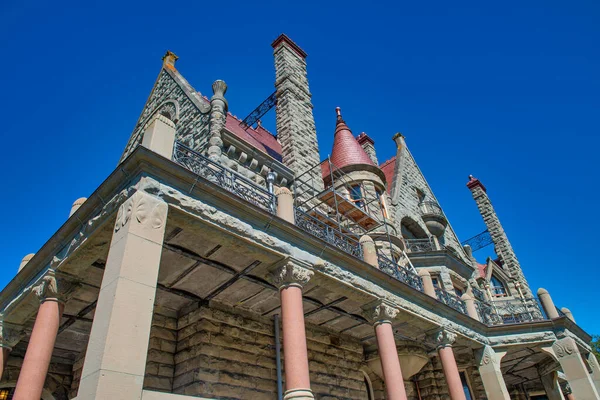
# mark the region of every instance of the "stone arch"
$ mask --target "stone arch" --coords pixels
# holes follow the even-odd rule
[[[2,382],[0,384],[0,389],[7,389],[16,387],[17,381],[15,380],[10,380],[12,381],[8,381]],[[48,389],[43,389],[41,400],[56,400],[54,396],[52,394]]]
[[[401,219],[401,232],[403,237],[407,239],[425,239],[430,237],[425,230],[420,224],[410,217],[407,216]]]
[[[180,106],[178,101],[173,99],[169,99],[160,104],[157,108],[157,112],[164,116],[168,118],[175,123],[179,122],[180,114]]]

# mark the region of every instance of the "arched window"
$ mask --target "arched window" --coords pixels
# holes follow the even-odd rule
[[[496,297],[504,297],[508,295],[508,292],[505,286],[496,276],[492,275],[491,279],[490,280],[490,289],[492,294]]]

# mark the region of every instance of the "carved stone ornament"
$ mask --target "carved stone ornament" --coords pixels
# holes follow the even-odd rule
[[[10,326],[5,325],[3,322],[0,326],[0,347],[11,349],[22,339],[23,335],[23,331],[22,327]]]
[[[480,366],[484,366],[492,364],[498,364],[498,361],[495,353],[493,349],[489,346],[485,346],[482,350],[480,362]]]
[[[167,212],[167,204],[147,194],[138,191],[122,204],[118,211],[115,226],[115,232],[126,226],[132,218],[137,223],[153,229],[161,229],[165,223]]]
[[[272,281],[281,289],[292,286],[302,287],[307,284],[314,274],[314,272],[308,269],[295,264],[292,262],[288,262],[288,263],[272,272]]]
[[[367,309],[365,313],[367,318],[372,324],[377,325],[384,323],[389,323],[396,318],[399,312],[399,309],[387,303],[380,301],[371,309]]]
[[[555,342],[553,346],[554,351],[557,357],[560,358],[570,355],[577,352],[576,344],[573,339],[569,338],[565,338]]]
[[[62,290],[59,290],[59,281],[55,276],[53,271],[49,271],[48,273],[41,278],[39,283],[32,287],[32,292],[39,298],[40,302],[51,300],[56,301],[63,301],[64,294]]]
[[[432,336],[433,341],[437,348],[451,346],[455,341],[457,337],[456,333],[453,332],[447,329],[442,328],[434,333]]]

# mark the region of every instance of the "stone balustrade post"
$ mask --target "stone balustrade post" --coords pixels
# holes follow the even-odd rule
[[[77,400],[105,399],[120,400],[141,399],[142,392],[159,269],[168,211],[167,203],[142,191],[137,191],[121,205],[118,211],[96,308],[83,367]]]
[[[70,217],[80,208],[87,199],[88,198],[83,197],[78,199],[72,204],[69,216]]]
[[[553,355],[560,365],[565,375],[573,394],[576,399],[600,399],[596,385],[591,376],[583,359],[576,342],[573,338],[567,336],[555,341],[551,347],[542,349]]]
[[[563,307],[562,306],[561,311],[568,319],[569,319],[574,323],[576,322],[572,313],[569,308]]]
[[[19,271],[21,271],[34,256],[36,254],[32,253],[30,254],[28,254],[24,257],[23,258],[19,266],[18,272]]]
[[[64,296],[67,291],[65,281],[56,277],[55,272],[51,270],[40,279],[40,283],[31,289],[40,301],[40,304],[18,379],[13,398],[15,400],[32,400],[41,398],[55,343],[59,328],[60,321],[64,308]]]
[[[402,373],[397,349],[392,324],[392,322],[396,317],[399,311],[396,307],[379,300],[374,306],[368,306],[365,310],[366,317],[374,326],[378,349],[382,370],[386,393],[386,399],[391,400],[406,400],[407,396]]]
[[[436,344],[438,353],[449,390],[451,400],[466,400],[461,380],[453,351],[452,346],[456,339],[456,334],[446,329],[440,329],[434,334],[433,339]]]
[[[217,80],[213,83],[212,87],[214,95],[212,97],[210,101],[211,107],[209,121],[210,125],[209,132],[210,138],[209,136],[208,158],[214,162],[220,162],[223,149],[222,130],[225,126],[228,106],[227,102],[224,96],[227,90],[227,84],[221,80]]]
[[[491,347],[486,345],[486,346],[476,352],[479,367],[478,368],[488,400],[511,400],[504,380],[502,375],[501,366],[501,360],[507,352],[497,352]]]
[[[294,198],[292,192],[288,188],[284,187],[280,187],[275,191],[275,195],[277,199],[277,216],[283,219],[292,224],[295,224],[294,202]]]
[[[359,239],[359,243],[361,247],[363,255],[363,260],[367,263],[374,267],[379,268],[379,264],[378,257],[374,241],[370,236],[364,235]]]
[[[426,269],[422,268],[421,267],[418,271],[418,275],[421,277],[423,284],[424,293],[435,299],[437,299],[437,297],[431,276],[431,275]]]
[[[302,289],[310,280],[314,272],[291,261],[273,272],[272,279],[279,288],[281,305],[283,340],[285,383],[286,390],[284,396],[284,400],[313,400],[314,396],[310,388],[310,382],[306,336],[303,307]]]
[[[548,318],[553,319],[558,318],[559,316],[558,312],[554,304],[550,295],[546,289],[540,288],[537,293],[541,304]]]
[[[172,158],[176,132],[175,123],[165,116],[157,112],[150,120],[147,124],[144,131],[141,145],[158,154],[170,160]]]
[[[480,321],[479,315],[476,308],[475,303],[475,301],[473,297],[466,293],[461,296],[461,299],[465,304],[468,316],[478,321]]]

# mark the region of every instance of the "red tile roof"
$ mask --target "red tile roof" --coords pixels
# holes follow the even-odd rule
[[[380,168],[383,172],[386,178],[387,186],[387,192],[390,193],[391,191],[393,180],[395,173],[395,166],[396,156],[395,156],[390,159],[386,161],[379,166]]]
[[[336,130],[335,128],[333,149],[330,157],[331,161],[335,166],[340,169],[349,165],[363,164],[374,165],[372,161],[358,142],[342,118],[340,108],[336,108],[337,115]]]
[[[486,274],[487,264],[483,264],[477,263],[477,267],[478,269],[479,275],[481,278],[485,278],[487,276]]]
[[[245,130],[240,126],[241,120],[228,112],[226,120],[226,129],[254,148],[265,153],[281,162],[281,157],[282,149],[280,144],[274,136],[267,130],[260,126],[256,128],[249,127]]]

